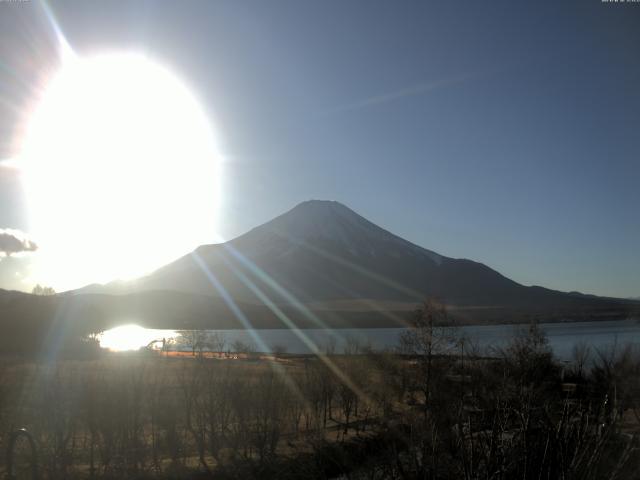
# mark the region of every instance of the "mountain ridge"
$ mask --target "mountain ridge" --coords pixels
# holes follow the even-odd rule
[[[339,202],[322,200],[310,200],[299,204],[288,211],[225,243],[200,246],[190,253],[133,282],[108,285],[90,289],[95,293],[134,294],[146,291],[173,291],[224,298],[250,305],[322,305],[325,310],[340,311],[340,305],[374,305],[373,310],[385,309],[379,305],[405,305],[404,309],[417,304],[426,297],[438,297],[455,310],[470,312],[475,308],[486,318],[486,309],[495,309],[496,315],[529,314],[556,316],[562,314],[570,315],[596,308],[611,308],[611,304],[625,301],[557,291],[535,286],[524,286],[483,264],[472,260],[450,258],[410,242],[371,222]]]

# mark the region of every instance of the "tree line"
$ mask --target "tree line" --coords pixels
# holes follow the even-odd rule
[[[11,432],[25,426],[37,440],[39,472],[44,479],[179,478],[230,478],[466,479],[600,479],[633,478],[639,462],[637,434],[640,423],[640,355],[634,347],[615,345],[601,351],[582,344],[576,345],[573,362],[563,364],[555,359],[543,333],[535,324],[520,330],[506,347],[487,355],[450,326],[445,308],[430,300],[417,311],[397,350],[381,352],[350,342],[339,355],[330,347],[317,356],[282,355],[269,361],[208,359],[196,354],[193,358],[165,358],[154,353],[111,355],[89,360],[62,360],[37,363],[6,359],[0,368],[0,447],[5,448]],[[26,472],[29,465],[28,450],[16,449]]]

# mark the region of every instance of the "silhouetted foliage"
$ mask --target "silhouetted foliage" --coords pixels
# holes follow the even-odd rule
[[[588,347],[576,348],[574,363],[563,370],[553,356],[543,331],[534,324],[517,332],[508,346],[488,356],[480,355],[472,339],[460,337],[447,323],[447,311],[437,302],[428,301],[417,311],[412,325],[403,336],[400,352],[378,352],[352,339],[340,355],[331,346],[319,356],[278,355],[262,357],[222,356],[172,357],[159,354],[112,354],[83,360],[52,357],[40,362],[13,360],[0,363],[0,444],[5,445],[10,432],[24,425],[36,438],[42,479],[239,478],[284,479],[316,478],[385,479],[593,479],[632,478],[639,458],[636,434],[640,429],[640,356],[634,348],[615,345],[587,356]],[[222,350],[223,341],[193,333],[188,348],[196,355],[205,347]],[[231,345],[238,352],[256,351],[251,345]]]
[[[45,296],[54,295],[56,294],[55,290],[51,287],[46,286],[42,286],[38,283],[32,290],[32,294],[35,295],[40,295]]]

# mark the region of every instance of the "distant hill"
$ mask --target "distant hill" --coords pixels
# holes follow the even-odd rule
[[[448,305],[452,314],[465,323],[521,322],[531,320],[556,320],[627,317],[637,311],[639,302],[586,295],[575,292],[566,293],[535,286],[529,287],[518,284],[485,265],[471,260],[450,258],[411,243],[379,227],[338,202],[324,201],[309,201],[298,205],[288,212],[224,244],[205,245],[148,275],[134,281],[90,286],[71,293],[121,295],[148,300],[150,292],[165,292],[157,298],[178,298],[176,305],[188,304],[201,305],[217,301],[229,308],[230,302],[242,305],[241,311],[251,310],[251,317],[271,320],[265,323],[275,327],[285,326],[274,313],[273,305],[289,310],[304,323],[313,323],[310,318],[319,317],[336,326],[397,326],[424,297],[438,297]],[[175,310],[174,324],[178,325],[187,317],[200,318],[191,307],[185,306],[183,310]],[[192,295],[195,300],[184,301],[184,295]]]

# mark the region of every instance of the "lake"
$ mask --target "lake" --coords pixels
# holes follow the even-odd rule
[[[316,348],[322,351],[329,347],[338,353],[343,351],[344,347],[353,341],[379,349],[391,349],[397,347],[402,328],[385,328],[381,329],[340,329],[336,330],[312,329],[294,331],[281,329],[274,329],[247,331],[243,330],[210,330],[209,334],[218,334],[224,338],[228,349],[236,341],[254,345],[258,351],[267,352],[271,351],[276,347],[282,347],[289,353],[312,353]],[[595,348],[602,349],[612,345],[640,344],[640,324],[634,320],[620,320],[618,321],[598,321],[540,324],[541,329],[545,332],[555,355],[562,360],[571,360],[573,346],[581,341]],[[146,329],[133,325],[126,325],[104,332],[101,336],[101,346],[114,350],[133,350],[143,347],[156,340],[177,338],[178,334],[172,330],[158,330]],[[474,342],[482,353],[489,353],[492,349],[505,346],[517,331],[527,325],[460,326],[459,331]]]

